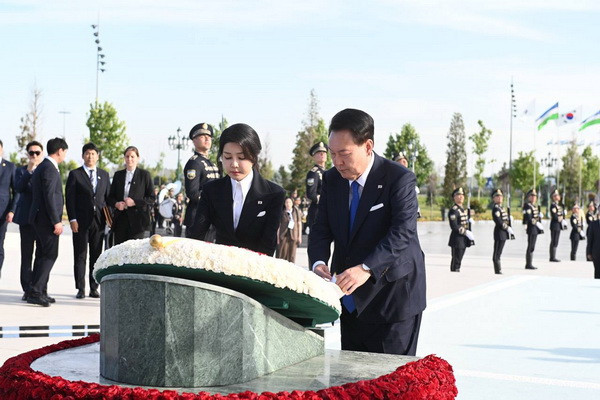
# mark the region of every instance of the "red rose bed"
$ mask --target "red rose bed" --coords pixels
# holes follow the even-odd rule
[[[315,391],[299,391],[272,393],[268,392],[256,393],[247,391],[240,393],[224,395],[204,392],[197,393],[179,393],[173,390],[164,390],[121,387],[117,385],[108,386],[80,381],[71,382],[60,377],[52,377],[33,370],[30,366],[34,360],[50,353],[98,342],[101,337],[97,334],[79,339],[65,341],[21,354],[7,360],[0,369],[0,400],[106,400],[140,400],[145,399],[164,400],[253,399],[260,400],[279,399],[454,399],[458,394],[451,365],[441,358],[431,355],[417,361],[408,363],[391,373],[372,380],[361,381]]]

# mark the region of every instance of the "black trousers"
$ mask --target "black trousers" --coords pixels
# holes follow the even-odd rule
[[[120,244],[128,240],[135,239],[143,239],[145,236],[145,231],[134,233],[132,232],[130,227],[128,223],[122,220],[118,225],[113,224],[114,241],[114,245]]]
[[[550,258],[551,260],[556,258],[556,249],[558,245],[560,236],[561,230],[552,230],[551,228],[550,234],[551,232],[550,253]]]
[[[495,240],[494,242],[493,257],[494,271],[496,272],[500,272],[501,270],[501,257],[506,240]]]
[[[93,279],[93,268],[102,251],[104,236],[104,229],[98,221],[94,219],[89,227],[72,235],[74,255],[74,276],[76,289],[81,290],[85,290],[86,286],[85,278],[86,272],[86,261],[89,245],[89,273],[88,275],[90,290],[97,290],[98,286],[97,282]]]
[[[39,226],[35,226],[36,247],[35,256],[30,294],[33,296],[39,296],[46,292],[47,285],[50,273],[58,256],[59,242],[59,236],[53,233],[55,227]]]
[[[342,350],[362,351],[367,352],[391,354],[408,355],[414,356],[416,351],[422,314],[422,312],[406,320],[400,322],[379,324],[365,323],[359,320],[356,311],[350,314],[344,308],[341,317],[341,344]]]
[[[533,253],[535,249],[535,245],[537,240],[537,233],[535,234],[528,234],[528,243],[526,253],[526,267],[528,267],[532,266],[532,261]]]
[[[182,224],[177,219],[173,219],[172,221],[173,227],[173,236],[176,237],[181,237],[182,235]]]
[[[463,248],[451,247],[452,251],[451,252],[452,256],[450,270],[453,271],[460,271],[461,264],[466,248]]]
[[[3,264],[5,256],[4,251],[4,242],[6,234],[8,222],[4,218],[0,223],[0,271],[1,271]]]
[[[600,279],[600,259],[598,260],[593,260],[594,270],[594,278],[596,279]]]
[[[571,238],[571,250],[570,259],[572,260],[576,260],[576,255],[580,239],[579,235],[577,233],[574,238]]]
[[[35,230],[33,225],[28,224],[19,226],[20,238],[21,261],[20,270],[20,280],[23,292],[28,292],[31,288],[33,272],[33,256],[35,241]]]

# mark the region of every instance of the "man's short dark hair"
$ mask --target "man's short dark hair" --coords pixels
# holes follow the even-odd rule
[[[0,147],[3,147],[3,143],[1,139],[0,142]]]
[[[26,151],[29,151],[30,147],[35,146],[39,146],[41,149],[42,150],[44,149],[42,144],[40,142],[36,141],[30,141],[26,146]]]
[[[348,130],[352,135],[354,143],[358,145],[361,145],[370,139],[370,140],[374,141],[374,121],[372,117],[363,111],[355,109],[344,109],[336,114],[332,119],[329,128],[329,135],[334,131],[339,131]]]
[[[98,148],[94,143],[90,142],[88,143],[86,143],[82,148],[82,155],[84,155],[86,151],[91,150],[96,151],[97,154],[100,154],[100,152]]]
[[[47,143],[47,151],[49,155],[57,153],[60,149],[67,150],[68,146],[66,142],[63,138],[57,137],[56,138],[50,139]]]

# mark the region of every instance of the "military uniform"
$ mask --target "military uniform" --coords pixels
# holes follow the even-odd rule
[[[460,272],[461,264],[466,248],[471,246],[474,243],[467,236],[469,224],[467,211],[462,207],[457,204],[454,204],[449,211],[448,216],[451,232],[448,244],[452,250],[451,252],[452,256],[450,270],[454,272]],[[457,194],[464,194],[461,187],[453,192],[453,197]]]
[[[528,243],[526,253],[526,264],[525,269],[538,269],[532,265],[532,259],[538,234],[542,234],[544,233],[540,226],[541,217],[537,206],[528,201],[523,208],[523,223],[527,225],[526,232],[528,236]],[[533,194],[537,196],[535,190],[532,190],[527,193],[527,198]]]
[[[192,231],[191,227],[195,220],[196,211],[199,204],[203,185],[210,181],[220,177],[218,169],[211,161],[199,153],[195,151],[191,158],[187,162],[184,168],[185,178],[185,189],[188,200],[187,210],[184,221],[186,228],[186,238]],[[202,134],[213,136],[213,128],[209,124],[203,123],[194,126],[190,132],[190,139]]]
[[[557,202],[553,202],[550,207],[551,214],[550,231],[551,235],[550,250],[550,261],[559,262],[560,260],[556,259],[556,249],[558,245],[561,231],[567,229],[566,221],[564,223],[564,210],[561,204]],[[555,190],[552,194],[553,195],[559,191]]]
[[[576,260],[576,254],[578,247],[579,241],[585,239],[585,235],[583,233],[584,226],[583,225],[583,218],[579,214],[579,209],[577,206],[577,212],[573,212],[570,219],[572,230],[570,234],[571,246],[570,260]]]
[[[495,225],[493,234],[494,242],[493,260],[494,270],[496,274],[501,274],[501,264],[500,260],[505,242],[510,236],[512,240],[515,236],[511,234],[512,230],[508,214],[501,205],[494,203],[492,210],[492,214]],[[493,193],[492,197],[498,196],[502,195],[501,189],[497,189]]]
[[[310,231],[312,225],[316,219],[317,210],[322,186],[322,177],[326,170],[318,165],[314,165],[307,174],[306,179],[306,196],[311,202],[308,211],[306,224]],[[312,157],[318,152],[321,151],[327,152],[327,149],[322,141],[312,146],[309,152]]]
[[[596,211],[595,203],[591,200],[590,204],[594,204],[594,211],[589,211],[589,204],[588,205],[588,210],[586,214],[587,234],[586,236],[589,236],[590,225],[595,221],[599,219],[598,217],[598,213]]]

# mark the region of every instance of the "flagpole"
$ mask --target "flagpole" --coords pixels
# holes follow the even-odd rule
[[[583,159],[583,150],[582,152],[579,156],[579,204],[582,208],[582,210],[584,205],[582,199],[582,179]],[[577,141],[577,137],[576,130],[573,131],[573,135],[575,138]],[[585,149],[585,139],[584,141],[584,151]]]
[[[516,110],[514,90],[513,79],[511,76],[511,103],[510,108],[511,106],[510,115],[510,133],[509,156],[509,170],[508,189],[507,198],[508,210],[510,213],[511,203],[511,180],[510,175],[512,171],[512,149],[513,119],[515,116],[515,108]]]

